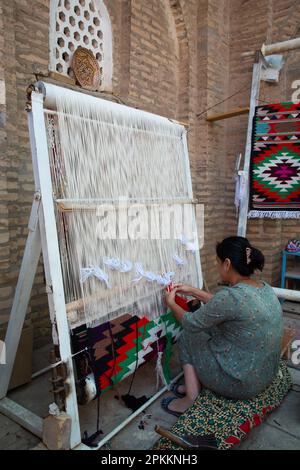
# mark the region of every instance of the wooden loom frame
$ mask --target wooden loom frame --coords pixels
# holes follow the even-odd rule
[[[237,234],[244,237],[246,236],[247,226],[247,220],[249,204],[249,178],[251,151],[253,120],[255,113],[255,108],[259,102],[260,83],[263,78],[261,73],[263,69],[268,69],[268,63],[265,58],[265,56],[293,50],[300,49],[300,38],[297,38],[285,41],[268,45],[263,45],[260,51],[243,53],[244,56],[255,54],[255,58],[253,67],[251,89],[247,134],[245,151],[243,172],[245,180],[245,190],[241,200],[239,212],[238,229]],[[298,291],[273,287],[274,292],[279,298],[293,301],[300,302],[300,291]]]
[[[70,329],[68,323],[56,223],[55,216],[55,203],[53,196],[46,128],[44,116],[44,101],[48,92],[51,96],[50,101],[54,98],[55,88],[62,88],[51,84],[39,82],[31,87],[28,119],[35,185],[35,194],[28,226],[29,232],[26,244],[5,339],[7,363],[0,366],[0,412],[13,420],[40,438],[42,437],[42,418],[13,401],[6,396],[25,317],[38,264],[41,253],[43,254],[49,310],[52,325],[55,329],[53,339],[57,336],[57,340],[53,342],[59,346],[61,363],[65,364],[67,375],[65,382],[67,389],[65,403],[66,412],[72,419],[70,444],[72,449],[93,450],[81,443],[81,434],[70,338]],[[100,441],[94,451],[101,447],[133,419],[166,391],[168,387],[164,387],[140,408]],[[188,188],[188,202],[194,203],[193,196],[186,135],[183,139],[185,171]],[[196,266],[199,280],[202,279],[200,256],[198,251],[196,257]],[[51,366],[33,375],[36,377],[49,370]],[[196,228],[196,216],[193,210],[194,223]],[[172,380],[177,380],[182,374]]]
[[[270,55],[297,49],[300,49],[300,38],[296,38],[291,40],[290,40],[268,45],[263,44],[263,45],[260,51],[243,53],[243,56],[254,55],[255,56],[252,74],[252,78],[248,122],[246,143],[244,159],[244,165],[243,169],[245,180],[245,191],[242,198],[239,211],[238,230],[238,235],[245,237],[247,228],[247,220],[249,201],[249,176],[251,152],[253,121],[256,107],[259,103],[260,83],[263,79],[262,74],[263,69],[268,70],[269,65],[265,57]]]

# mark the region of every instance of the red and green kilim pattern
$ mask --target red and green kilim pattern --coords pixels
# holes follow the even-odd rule
[[[78,377],[82,378],[92,371],[94,374],[99,394],[131,374],[139,366],[157,356],[158,352],[166,351],[164,355],[168,357],[171,345],[176,342],[181,328],[171,313],[167,313],[154,320],[127,315],[121,317],[93,328],[79,327],[73,331],[72,340],[74,353],[89,348],[89,354],[75,356]],[[168,360],[165,356],[164,366],[166,379],[168,378]],[[87,356],[89,360],[87,369]]]
[[[300,212],[300,104],[290,103],[282,103],[257,107],[254,119],[251,162],[250,183],[250,205],[252,211],[261,211],[267,216],[267,211],[289,217],[289,211],[293,212],[297,217]]]

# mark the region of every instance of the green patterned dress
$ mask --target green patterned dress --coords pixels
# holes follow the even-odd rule
[[[274,379],[278,371],[280,356],[281,339],[283,331],[283,322],[281,306],[271,286],[266,283],[260,289],[244,283],[239,283],[233,287],[221,289],[209,302],[193,313],[187,312],[184,316],[182,322],[183,329],[179,342],[181,360],[182,364],[191,364],[195,367],[200,381],[204,387],[222,396],[235,399],[246,399],[254,397],[265,389]]]

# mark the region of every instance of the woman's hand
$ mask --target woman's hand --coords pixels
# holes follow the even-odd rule
[[[168,290],[171,288],[166,288],[165,298],[167,306],[169,307],[178,322],[181,323],[183,317],[186,312],[185,311],[185,310],[176,303],[175,298],[177,292],[177,288],[173,287],[172,290]]]
[[[199,300],[204,303],[207,303],[213,296],[214,295],[198,288],[189,285],[181,284],[177,284],[173,287],[176,288],[177,292],[189,296],[193,297],[198,300]]]
[[[166,290],[165,295],[165,300],[168,307],[172,308],[172,306],[176,305],[175,299],[175,295],[176,295],[177,290],[175,287],[171,290]]]
[[[195,297],[195,290],[198,290],[193,287],[189,285],[181,284],[176,284],[175,286],[174,284],[174,289],[176,289],[178,293],[180,293],[189,296]]]

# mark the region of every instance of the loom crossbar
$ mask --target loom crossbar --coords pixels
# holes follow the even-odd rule
[[[59,210],[64,211],[89,210],[96,210],[102,205],[107,205],[107,209],[111,208],[113,211],[115,208],[126,209],[133,205],[136,208],[141,207],[159,207],[167,205],[186,204],[198,204],[198,199],[178,198],[174,198],[172,199],[134,199],[129,199],[125,201],[112,199],[93,199],[87,200],[83,199],[79,200],[79,199],[74,200],[66,199],[56,199],[55,201],[57,205]]]

